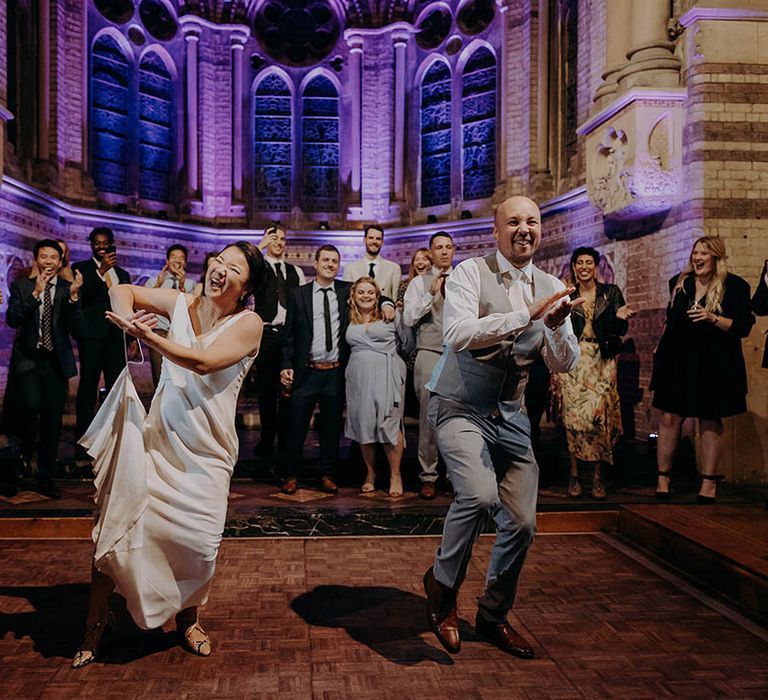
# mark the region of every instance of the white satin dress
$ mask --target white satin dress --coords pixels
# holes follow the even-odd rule
[[[234,426],[238,394],[254,358],[246,357],[230,367],[202,376],[163,359],[161,375],[148,415],[144,410],[126,366],[81,442],[94,460],[96,497],[99,513],[93,532],[95,567],[113,579],[136,624],[146,629],[159,627],[182,609],[206,603],[226,518],[230,479],[238,456],[239,440]],[[207,347],[246,312],[240,312],[205,334],[195,336],[188,310],[189,296],[180,293],[172,316],[168,339],[188,347]]]

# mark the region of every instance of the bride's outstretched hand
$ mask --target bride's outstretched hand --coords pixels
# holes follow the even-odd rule
[[[111,311],[105,312],[106,318],[126,333],[142,340],[147,340],[152,333],[157,324],[157,318],[154,314],[146,312],[145,310],[137,310],[125,318]]]

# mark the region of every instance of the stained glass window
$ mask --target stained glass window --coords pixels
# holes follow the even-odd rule
[[[128,160],[129,102],[130,67],[128,61],[114,38],[103,36],[94,43],[92,54],[91,94],[92,104],[92,133],[93,177],[98,191],[125,194],[129,193],[127,165]]]
[[[173,84],[172,77],[165,63],[156,52],[148,52],[142,60],[139,69],[139,193],[142,198],[163,202],[170,202],[170,182],[172,173],[173,157]]]
[[[305,211],[314,212],[334,212],[338,210],[339,190],[339,102],[338,93],[331,80],[323,76],[317,76],[307,84],[302,97],[302,204]]]
[[[449,66],[444,61],[435,61],[423,77],[421,88],[421,203],[422,207],[448,203],[450,199],[451,153],[451,76]]]
[[[496,60],[489,48],[481,47],[474,52],[465,66],[462,77],[462,135],[463,157],[463,200],[470,200],[491,197],[495,188],[496,172]]]
[[[254,206],[256,210],[281,212],[291,210],[292,150],[291,94],[287,84],[279,75],[270,74],[260,81],[255,91],[254,110],[254,165],[255,197]]]

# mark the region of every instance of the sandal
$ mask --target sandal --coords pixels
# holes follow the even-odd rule
[[[87,631],[79,648],[75,654],[71,663],[71,668],[76,669],[81,668],[90,664],[96,660],[99,652],[99,648],[104,634],[109,630],[115,628],[115,616],[109,609],[104,617],[96,621],[92,627]]]
[[[374,483],[367,481],[361,486],[361,492],[364,493],[370,493],[374,491],[375,487]]]
[[[390,497],[397,498],[403,496],[402,478],[394,479],[394,478],[390,480],[390,484],[388,493]]]
[[[712,504],[716,503],[716,494],[712,496],[704,495],[700,494],[697,495],[696,503],[701,505]],[[706,480],[707,481],[715,482],[715,489],[718,482],[724,479],[725,475],[721,474],[707,475],[699,473],[702,481]]]
[[[570,475],[568,484],[567,493],[568,497],[576,498],[582,495],[582,487],[579,480],[577,476]]]
[[[188,627],[182,634],[182,647],[193,654],[204,657],[210,656],[212,652],[211,640],[205,631],[197,621],[192,626]]]
[[[598,500],[602,500],[606,498],[607,494],[603,479],[599,477],[594,477],[592,485],[592,498]]]
[[[657,486],[654,496],[656,500],[661,501],[666,501],[670,500],[671,494],[670,490],[664,491],[660,491]],[[657,477],[665,477],[669,479],[672,473],[668,470],[666,471],[658,470],[657,473]]]

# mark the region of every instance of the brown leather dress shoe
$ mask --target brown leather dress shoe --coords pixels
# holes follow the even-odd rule
[[[423,582],[427,600],[427,621],[430,628],[444,648],[451,653],[459,653],[461,646],[458,625],[458,619],[456,603],[456,593],[436,580],[432,566],[424,573]]]
[[[427,500],[431,500],[435,498],[436,494],[436,487],[434,482],[426,482],[422,484],[419,494],[420,498]]]
[[[522,659],[530,659],[534,657],[534,650],[528,641],[521,635],[515,631],[507,621],[498,623],[485,621],[477,617],[475,623],[475,629],[481,635],[487,638],[496,646],[507,653]]]
[[[282,492],[288,495],[292,495],[296,493],[298,486],[296,477],[288,477],[283,479],[281,488]]]
[[[324,475],[320,481],[320,486],[322,491],[326,493],[334,494],[338,493],[338,487],[334,481],[329,477]]]

